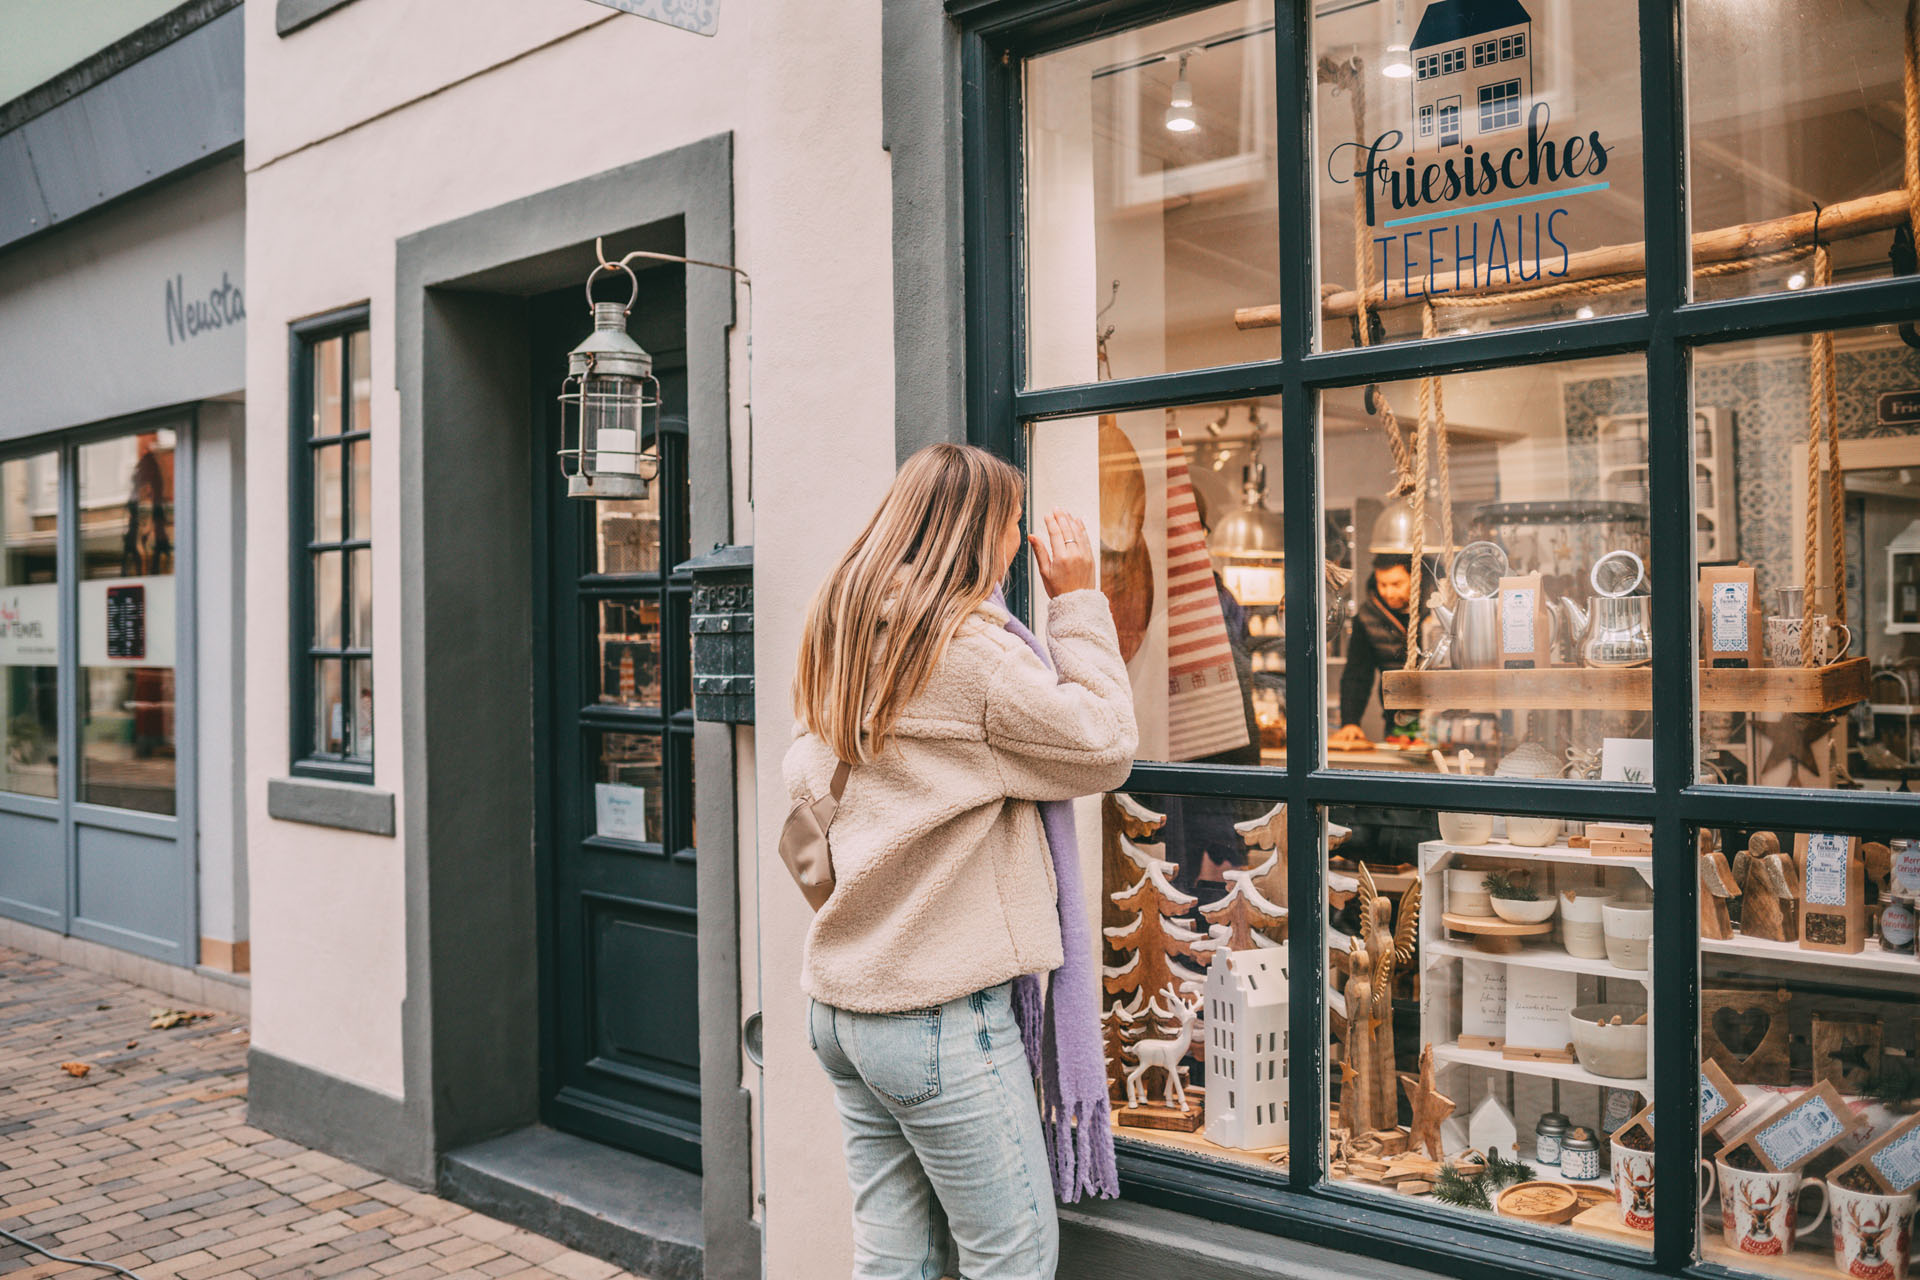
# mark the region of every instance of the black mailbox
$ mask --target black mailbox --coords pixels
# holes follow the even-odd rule
[[[747,724],[754,721],[753,547],[716,545],[712,550],[678,565],[676,571],[692,574],[691,626],[693,654],[693,709],[696,720]]]

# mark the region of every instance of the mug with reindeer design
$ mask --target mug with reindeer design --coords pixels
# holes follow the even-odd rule
[[[1621,1209],[1624,1225],[1631,1229],[1649,1232],[1653,1230],[1654,1214],[1653,1192],[1654,1154],[1652,1150],[1642,1150],[1628,1147],[1616,1140],[1611,1143],[1611,1165],[1615,1194]]]
[[[1857,1191],[1829,1181],[1826,1188],[1832,1215],[1832,1234],[1836,1268],[1842,1275],[1862,1280],[1905,1280],[1909,1273],[1912,1230],[1916,1207],[1916,1195],[1912,1192],[1896,1195]]]
[[[1716,1159],[1714,1163],[1721,1199],[1723,1232],[1728,1245],[1742,1253],[1757,1256],[1777,1256],[1792,1253],[1800,1230],[1811,1232],[1823,1221],[1829,1209],[1826,1184],[1818,1180],[1806,1181],[1796,1169],[1777,1172],[1738,1169]],[[1799,1224],[1799,1193],[1808,1188],[1820,1189],[1820,1206],[1809,1222]]]

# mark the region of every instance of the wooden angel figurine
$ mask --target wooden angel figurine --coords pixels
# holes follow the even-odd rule
[[[1699,856],[1700,892],[1700,937],[1726,941],[1732,937],[1732,925],[1729,910],[1729,900],[1740,896],[1742,891],[1724,854],[1715,848],[1706,847],[1708,837],[1702,832],[1702,850]]]
[[[1778,839],[1773,833],[1762,831],[1752,835],[1747,849],[1738,854],[1731,868],[1733,877],[1742,897],[1741,928],[1745,936],[1783,942],[1796,941],[1799,933],[1797,875],[1790,858],[1781,853]]]
[[[1356,1136],[1377,1129],[1378,1087],[1374,1072],[1373,983],[1373,964],[1361,936],[1352,940],[1349,961],[1350,976],[1346,988],[1348,1016],[1347,1062],[1351,1065],[1351,1075],[1343,1073],[1342,1117],[1351,1133]]]
[[[1359,901],[1362,923],[1371,921],[1371,931],[1365,930],[1373,962],[1370,1018],[1374,1026],[1372,1038],[1375,1116],[1382,1128],[1397,1125],[1396,1057],[1391,1002],[1398,970],[1413,963],[1422,883],[1417,877],[1402,897],[1397,928],[1390,927],[1394,913],[1392,901],[1379,891],[1365,863],[1359,867]],[[1349,994],[1349,1016],[1358,1016]]]

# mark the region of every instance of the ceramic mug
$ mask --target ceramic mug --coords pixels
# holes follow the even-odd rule
[[[1624,1224],[1630,1229],[1651,1232],[1654,1224],[1653,1180],[1654,1176],[1654,1152],[1626,1147],[1614,1140],[1611,1144],[1611,1167],[1615,1196],[1621,1210]]]
[[[1826,1183],[1817,1180],[1805,1181],[1797,1170],[1774,1172],[1737,1169],[1716,1158],[1714,1164],[1721,1198],[1723,1231],[1727,1244],[1738,1252],[1754,1256],[1778,1256],[1792,1253],[1800,1230],[1813,1231],[1825,1219],[1829,1206]],[[1798,1194],[1811,1186],[1821,1190],[1819,1209],[1803,1228],[1799,1223]],[[1710,1176],[1707,1181],[1710,1191],[1715,1180]]]
[[[1828,1182],[1827,1193],[1831,1212],[1835,1267],[1841,1274],[1863,1280],[1905,1280],[1909,1273],[1912,1231],[1917,1196],[1912,1192],[1894,1195],[1856,1191]]]
[[[1765,650],[1769,664],[1776,667],[1794,667],[1803,665],[1802,633],[1804,617],[1776,615],[1767,618],[1765,625]],[[1851,631],[1844,623],[1831,623],[1827,615],[1817,613],[1814,617],[1814,642],[1813,665],[1820,666],[1844,657],[1851,645]]]
[[[1602,909],[1615,901],[1615,894],[1603,891],[1563,890],[1561,894],[1561,933],[1563,945],[1570,955],[1590,959],[1605,959],[1606,953]]]
[[[1442,811],[1436,814],[1441,839],[1449,844],[1473,846],[1486,844],[1491,840],[1493,831],[1493,815]]]
[[[1605,951],[1610,962],[1618,968],[1640,971],[1648,970],[1650,944],[1653,928],[1653,911],[1648,903],[1606,903],[1601,907]]]

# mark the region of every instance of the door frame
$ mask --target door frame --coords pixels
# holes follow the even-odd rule
[[[187,968],[198,962],[198,763],[195,473],[198,435],[198,405],[191,402],[144,411],[50,434],[6,442],[0,460],[14,461],[49,453],[56,457],[58,506],[56,551],[59,629],[56,686],[58,762],[56,799],[0,794],[0,812],[57,823],[63,885],[57,911],[7,900],[0,914],[40,927]],[[175,431],[173,521],[175,615],[174,712],[175,812],[168,816],[79,801],[79,533],[78,456],[84,446],[152,429]],[[175,937],[161,937],[82,915],[80,899],[80,842],[82,830],[104,831],[171,846],[171,864],[153,883],[174,899]]]

